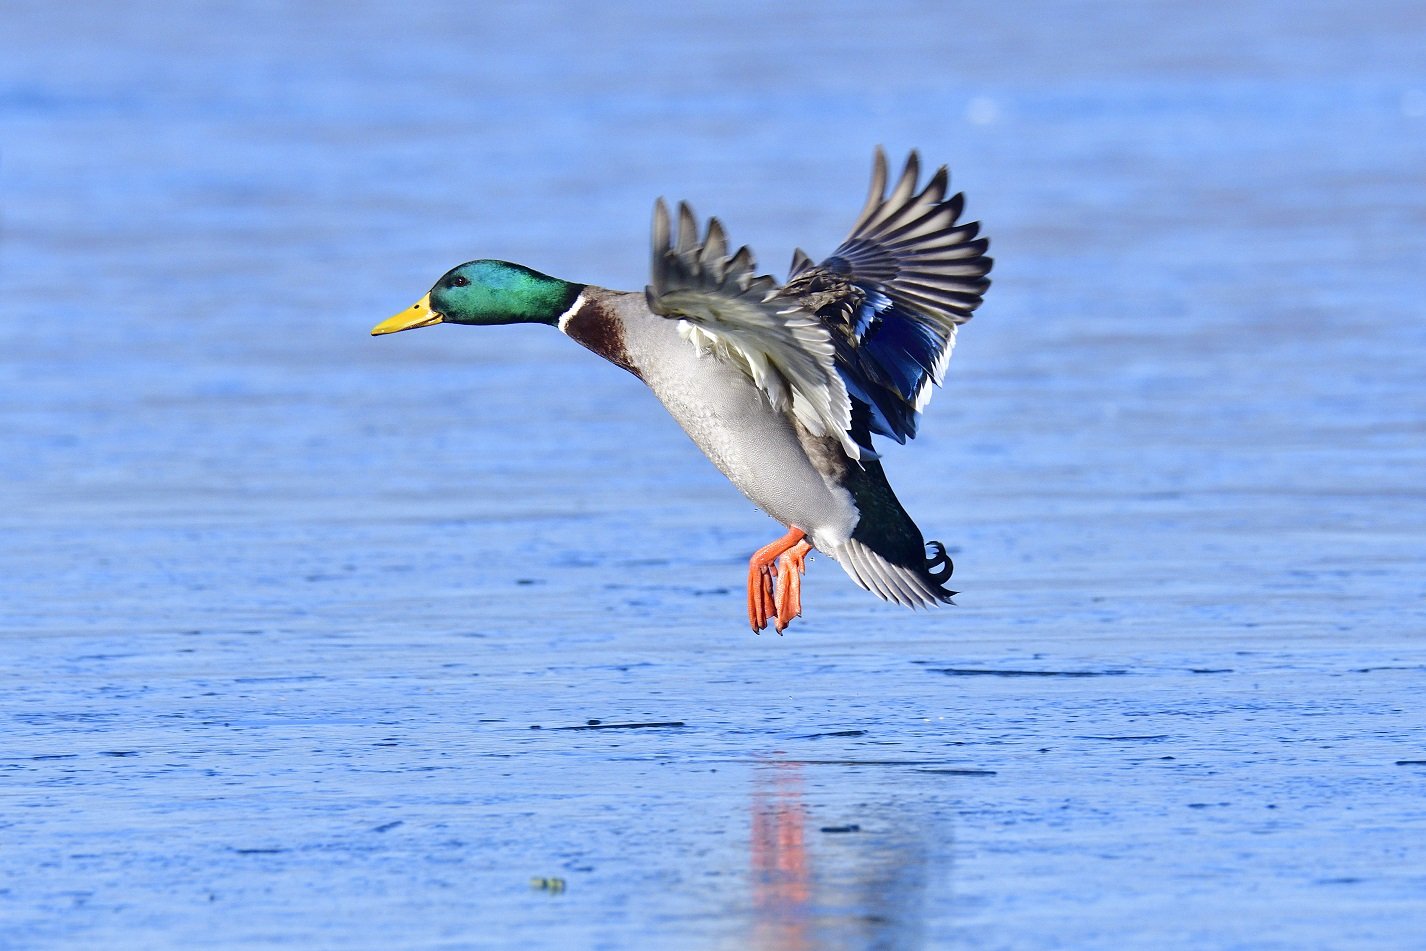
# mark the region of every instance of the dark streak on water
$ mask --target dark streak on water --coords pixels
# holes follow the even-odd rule
[[[1124,675],[1129,672],[1122,670],[1086,671],[1023,670],[960,668],[929,668],[930,672],[958,676],[1030,677],[1091,677]]]
[[[665,721],[663,722],[624,723],[605,724],[601,723],[594,723],[581,725],[554,727],[548,729],[559,731],[578,730],[614,730],[660,728],[680,728],[687,725],[681,721]]]

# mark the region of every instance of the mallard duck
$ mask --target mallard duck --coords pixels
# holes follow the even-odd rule
[[[920,161],[914,150],[890,191],[885,153],[877,148],[868,200],[845,241],[819,265],[797,249],[786,284],[759,274],[749,248],[731,251],[723,226],[715,217],[701,231],[691,207],[681,202],[674,222],[661,198],[653,215],[651,281],[643,292],[618,291],[555,278],[521,265],[497,260],[475,260],[449,270],[415,305],[377,325],[370,333],[380,335],[443,323],[477,325],[545,323],[644,382],[708,458],[752,502],[787,528],[787,533],[751,556],[747,582],[747,611],[754,632],[772,622],[780,634],[801,611],[801,577],[813,548],[834,558],[856,584],[885,600],[916,608],[950,602],[953,592],[944,587],[954,568],[941,542],[928,542],[892,492],[872,443],[876,434],[902,443],[916,435],[920,414],[943,379],[959,325],[970,319],[988,287],[991,262],[977,222],[960,223],[964,195],[947,196],[949,176],[943,165],[920,187]]]

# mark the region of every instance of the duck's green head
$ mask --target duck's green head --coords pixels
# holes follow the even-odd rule
[[[446,273],[423,298],[411,307],[379,324],[371,332],[374,336],[442,323],[489,325],[520,323],[543,323],[553,325],[574,303],[585,286],[556,279],[518,264],[493,260],[479,260],[463,264]]]

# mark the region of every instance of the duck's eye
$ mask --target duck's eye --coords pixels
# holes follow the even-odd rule
[[[455,287],[462,287],[470,284],[469,278],[462,276],[456,276],[451,279],[450,286]]]

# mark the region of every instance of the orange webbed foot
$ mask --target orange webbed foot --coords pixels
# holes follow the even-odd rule
[[[812,547],[804,538],[781,556],[777,564],[777,586],[775,598],[776,614],[775,626],[780,635],[794,619],[802,614],[800,593],[802,576],[805,571],[805,560]]]
[[[748,610],[750,623],[754,632],[760,632],[776,614],[775,599],[775,568],[770,565],[752,565],[749,572],[748,587]]]
[[[805,553],[812,547],[805,542],[805,532],[794,527],[783,537],[758,550],[750,559],[748,580],[747,603],[750,623],[754,632],[761,632],[770,620],[776,619],[777,630],[781,633],[800,610],[800,573]],[[796,576],[796,592],[790,595],[784,593],[785,584],[780,581],[779,571],[783,566],[777,560],[799,549],[803,549],[789,565],[795,564],[797,569],[790,573]],[[784,621],[782,601],[789,597],[793,598],[795,606]]]

